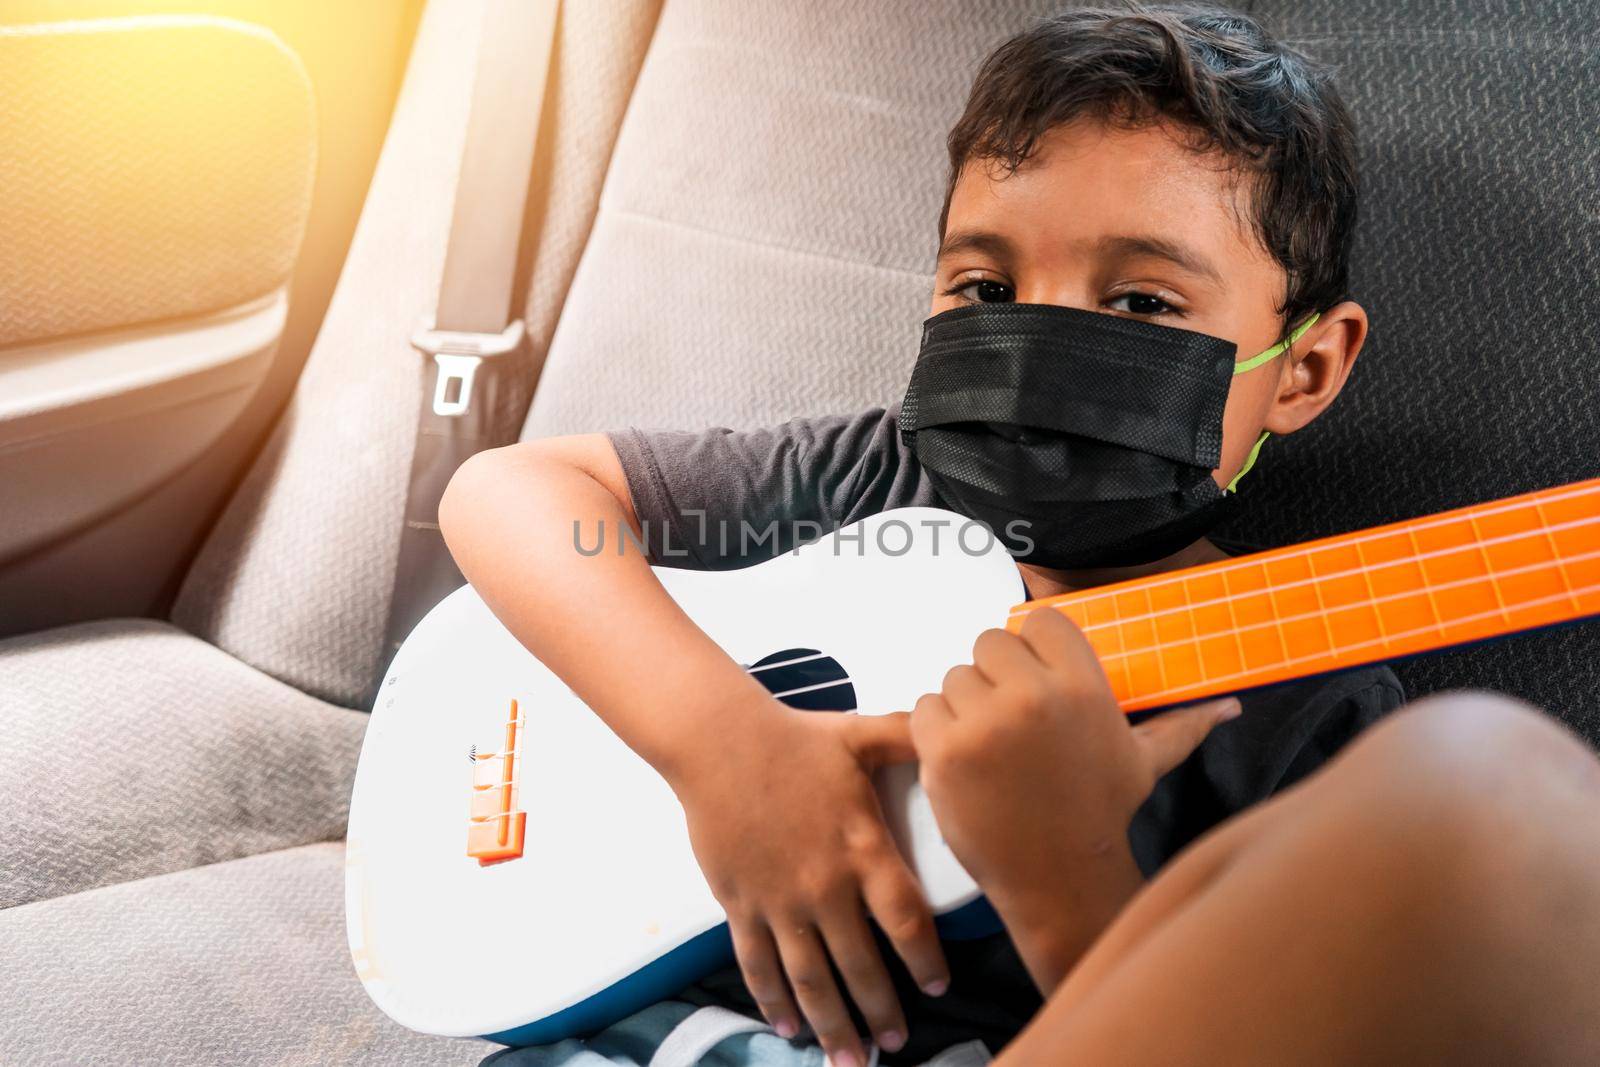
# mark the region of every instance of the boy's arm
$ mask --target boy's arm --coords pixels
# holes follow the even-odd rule
[[[1061,865],[1047,883],[1032,887],[1019,887],[996,900],[991,893],[991,899],[1036,986],[1046,995],[1062,982],[1102,932],[1143,885],[1143,877],[1126,846],[1112,845],[1104,850],[1073,856],[1064,848]]]
[[[905,1019],[862,912],[876,917],[919,984],[939,988],[949,977],[925,898],[883,822],[868,773],[880,763],[911,756],[906,716],[806,715],[776,701],[676,606],[633,541],[619,556],[614,547],[624,525],[639,533],[625,472],[611,442],[600,434],[521,443],[475,455],[455,474],[440,505],[441,530],[464,575],[504,625],[668,781],[684,806],[697,859],[729,917],[735,948],[752,994],[780,1033],[798,1031],[798,1006],[835,1062],[866,1059],[830,969],[830,958],[885,1048],[904,1040]],[[598,523],[605,532],[605,551],[586,555],[573,544],[575,520],[590,551]]]
[[[652,574],[646,558],[622,531],[641,536],[621,464],[604,435],[581,435],[513,445],[476,454],[452,478],[439,507],[441,531],[461,571],[499,620],[565,682],[633,749],[674,785],[692,771],[711,737],[730,738],[760,722],[751,709],[770,709],[771,696],[683,613]],[[604,549],[589,556],[579,552],[575,522],[588,552],[599,535]]]
[[[1030,612],[1018,634],[992,629],[978,637],[972,664],[950,670],[939,693],[923,696],[912,713],[912,731],[924,786],[944,838],[995,907],[1040,991],[1048,995],[1143,883],[1126,837],[1133,815],[1159,778],[1194,750],[1214,726],[1239,714],[1239,702],[1231,697],[1172,712],[1130,727],[1085,636],[1063,613],[1047,608]]]

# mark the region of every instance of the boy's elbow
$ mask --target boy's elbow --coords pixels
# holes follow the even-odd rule
[[[597,486],[609,493],[626,515],[631,515],[625,478],[613,448],[603,435],[572,435],[511,444],[478,452],[462,463],[452,475],[441,498],[438,515],[441,532],[451,552],[457,552],[474,528],[506,514],[508,500],[515,501],[524,515],[536,504],[553,513],[570,509],[576,486]]]
[[[475,453],[459,466],[449,480],[439,502],[438,521],[446,544],[454,550],[459,544],[463,532],[490,507],[497,494],[503,494],[515,460],[508,452],[527,446],[519,443]]]

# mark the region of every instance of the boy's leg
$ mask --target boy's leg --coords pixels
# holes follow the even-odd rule
[[[1302,785],[1217,828],[1177,859],[1135,898],[1002,1057],[1004,1063],[1232,1064],[1469,1063],[1600,1063],[1600,763],[1586,746],[1545,716],[1506,698],[1476,692],[1430,696],[1374,727]]]

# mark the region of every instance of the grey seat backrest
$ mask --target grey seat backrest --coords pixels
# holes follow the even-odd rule
[[[986,52],[1033,17],[1061,9],[1059,0],[929,4],[914,0],[761,5],[759,18],[741,0],[671,0],[665,5],[608,173],[591,241],[581,263],[524,434],[538,436],[620,425],[750,425],[798,415],[842,411],[898,399],[916,352],[921,320],[928,314],[946,162],[944,140]]]
[[[1600,270],[1600,15],[1590,0],[1293,0],[1262,0],[1256,13],[1339,66],[1341,87],[1356,115],[1363,152],[1363,205],[1354,265],[1353,292],[1371,314],[1372,332],[1349,388],[1324,419],[1289,439],[1269,442],[1248,485],[1250,511],[1230,533],[1261,544],[1288,543],[1600,475],[1600,331],[1592,289]],[[1395,667],[1412,695],[1454,687],[1487,687],[1518,695],[1557,713],[1593,740],[1600,739],[1600,623],[1511,638],[1399,664]]]
[[[928,307],[945,161],[942,144],[982,55],[1032,16],[1061,10],[1060,2],[773,5],[755,19],[739,0],[668,0],[618,144],[590,245],[581,264],[524,434],[534,436],[618,426],[748,425],[896,400],[902,391]],[[1354,289],[1375,325],[1353,385],[1324,420],[1294,438],[1271,442],[1248,485],[1249,513],[1229,534],[1266,545],[1288,543],[1598,474],[1594,427],[1597,324],[1587,292],[1597,272],[1596,115],[1600,107],[1594,7],[1583,0],[1307,0],[1248,4],[1276,32],[1337,65],[1364,144],[1365,196]],[[1600,731],[1600,625],[1533,635],[1398,666],[1412,693],[1470,684],[1517,693],[1558,712],[1593,736]]]

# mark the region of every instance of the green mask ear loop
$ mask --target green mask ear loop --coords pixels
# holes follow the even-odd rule
[[[1319,317],[1321,313],[1313,313],[1283,341],[1244,361],[1235,364],[1233,372],[1235,376],[1252,370],[1266,363],[1291,347]]]
[[[1224,492],[1235,492],[1237,484],[1250,469],[1254,466],[1262,446],[1270,435],[1270,431],[1263,431],[1249,452],[1244,464],[1239,471],[1226,487]]]
[[[1235,365],[1233,375],[1237,375],[1259,367],[1290,348],[1319,317],[1321,313],[1314,313],[1299,326],[1283,341],[1262,352],[1257,355]],[[1225,488],[1224,492],[1235,492],[1237,484],[1254,466],[1263,444],[1270,435],[1270,431],[1263,431],[1253,446],[1240,470]]]

